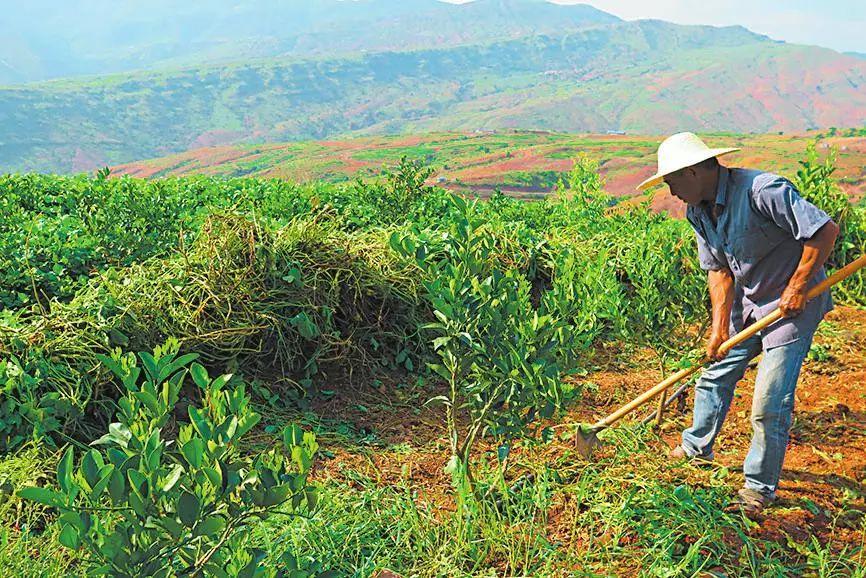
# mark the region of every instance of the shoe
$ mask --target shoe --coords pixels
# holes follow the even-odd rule
[[[761,514],[765,508],[775,501],[775,497],[763,494],[755,490],[748,488],[739,489],[737,496],[724,508],[724,512],[733,513],[740,512],[750,518]]]

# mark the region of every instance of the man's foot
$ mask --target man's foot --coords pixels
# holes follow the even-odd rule
[[[748,488],[739,489],[737,496],[724,508],[724,512],[733,513],[741,512],[748,517],[756,516],[762,513],[764,509],[775,501],[774,497],[763,494],[755,490]]]

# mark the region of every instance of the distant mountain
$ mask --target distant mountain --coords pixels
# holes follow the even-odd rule
[[[557,34],[621,21],[616,17],[586,5],[562,6],[539,0],[482,0],[458,6],[433,0],[189,0],[182,2],[171,0],[80,0],[72,3],[53,0],[29,0],[4,13],[0,26],[0,85],[75,76],[112,73],[180,65],[195,65],[270,57],[323,57],[362,51],[408,50],[507,40],[534,34]]]
[[[26,84],[0,89],[0,171],[79,171],[216,144],[301,140],[422,131],[516,128],[584,132],[623,131],[659,134],[679,130],[753,132],[804,130],[819,127],[858,127],[866,125],[866,61],[826,49],[778,43],[739,27],[681,26],[654,20],[626,22],[587,6],[550,4],[539,0],[483,0],[458,6],[430,0],[391,2],[380,0],[291,0],[294,16],[287,18],[276,0],[214,0],[210,17],[203,2],[178,3],[156,0],[151,5],[157,15],[176,5],[178,14],[167,25],[130,0],[117,4],[130,18],[110,12],[107,0],[89,0],[81,14],[100,6],[109,12],[104,30],[90,23],[73,43],[81,53],[100,54],[95,48],[124,40],[136,50],[114,54],[116,66],[147,61],[147,56],[177,63],[193,57],[207,61],[160,70]],[[263,54],[276,51],[281,57],[235,58],[238,53]],[[124,21],[138,24],[113,30],[109,24]],[[72,23],[85,18],[64,7]]]

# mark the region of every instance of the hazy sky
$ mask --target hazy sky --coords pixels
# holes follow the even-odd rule
[[[561,4],[586,3],[625,19],[655,18],[683,24],[742,25],[755,32],[767,35],[775,39],[796,43],[821,45],[842,51],[866,52],[866,0],[637,0],[555,0]],[[470,0],[444,0],[454,3],[462,3]]]

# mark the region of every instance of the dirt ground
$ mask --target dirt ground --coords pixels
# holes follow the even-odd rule
[[[862,544],[859,520],[832,519],[835,511],[866,511],[866,326],[866,311],[840,306],[823,321],[797,387],[795,415],[777,504],[767,511],[754,530],[755,537],[785,542],[788,535],[801,542],[814,535],[858,546]],[[315,402],[314,412],[324,420],[347,425],[353,434],[330,443],[327,434],[321,439],[331,458],[321,462],[315,477],[353,482],[351,472],[358,472],[382,486],[407,484],[418,490],[418,498],[441,507],[443,512],[453,509],[450,477],[442,470],[449,454],[442,409],[423,403],[437,392],[413,393],[413,388],[383,382],[375,389],[364,388],[345,395]],[[659,372],[636,360],[620,360],[614,351],[600,368],[578,379],[594,385],[554,427],[565,428],[601,417],[659,381]],[[717,463],[727,467],[737,476],[751,440],[750,407],[756,369],[753,365],[738,387],[730,413],[715,448]],[[679,432],[689,423],[692,398],[688,395],[685,413],[669,410],[660,434],[651,444],[662,455],[679,441]],[[687,483],[700,485],[703,474],[688,466],[674,472]],[[545,451],[551,460],[567,450],[565,441],[549,445]],[[378,448],[370,452],[357,438],[365,436]],[[555,527],[558,516],[551,511],[550,522]],[[651,402],[644,414],[656,407]],[[561,530],[551,526],[552,535]]]
[[[866,311],[849,308],[836,308],[825,320],[816,337],[812,358],[805,362],[795,396],[795,410],[777,503],[762,522],[760,531],[769,537],[782,538],[784,532],[799,540],[806,539],[810,533],[820,535],[829,531],[832,521],[826,513],[841,509],[843,501],[852,502],[862,507],[866,493],[866,396]],[[725,428],[716,443],[716,459],[724,465],[739,469],[747,452],[751,437],[750,410],[756,370],[752,367],[738,386]],[[838,520],[835,529],[836,539],[845,538],[846,520]],[[678,430],[665,435],[671,446],[678,442]],[[815,504],[807,508],[808,513],[801,508],[787,508],[795,504]],[[863,538],[858,535],[850,535],[851,540],[859,544]],[[678,425],[688,425],[688,417],[677,419]]]

